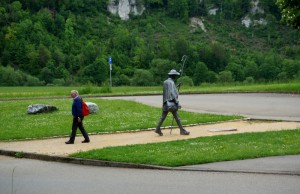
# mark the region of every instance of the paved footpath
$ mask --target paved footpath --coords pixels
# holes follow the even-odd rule
[[[111,146],[117,146],[135,144],[142,144],[158,142],[163,142],[200,137],[218,135],[251,132],[258,132],[291,129],[300,129],[300,122],[273,122],[251,121],[240,121],[225,122],[210,124],[185,127],[192,133],[187,136],[179,135],[179,128],[173,128],[171,135],[170,133],[170,129],[163,129],[164,136],[158,136],[153,130],[125,133],[104,134],[98,135],[90,135],[91,142],[87,144],[80,143],[83,139],[81,135],[77,135],[75,142],[75,144],[67,145],[64,143],[69,138],[57,138],[37,140],[5,142],[0,142],[0,150],[4,150],[20,152],[25,152],[61,156],[66,156],[73,153],[83,151]],[[233,129],[237,131],[229,131]]]

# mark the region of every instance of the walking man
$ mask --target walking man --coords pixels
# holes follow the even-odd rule
[[[179,94],[174,82],[176,78],[176,76],[180,75],[180,73],[173,69],[168,73],[169,77],[168,79],[164,81],[163,86],[163,99],[162,114],[157,126],[155,130],[155,133],[159,134],[161,137],[163,134],[160,128],[165,119],[169,112],[171,112],[178,125],[180,129],[180,134],[183,135],[188,135],[191,133],[190,132],[184,129],[181,123],[178,113],[177,113],[179,105],[178,96]]]
[[[85,139],[82,143],[89,143],[90,141],[89,137],[87,133],[84,128],[83,123],[84,116],[82,116],[82,100],[79,96],[79,95],[78,91],[74,90],[71,91],[71,96],[73,99],[72,109],[73,121],[72,126],[72,130],[69,141],[65,142],[67,144],[74,144],[75,139],[76,135],[77,128],[79,128],[82,134]]]

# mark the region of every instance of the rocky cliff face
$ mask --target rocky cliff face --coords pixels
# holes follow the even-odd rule
[[[141,0],[109,0],[108,6],[108,10],[113,14],[117,15],[123,20],[128,20],[129,18],[129,14],[139,15],[143,14],[143,13],[145,9],[144,5],[143,5]]]
[[[117,15],[123,20],[128,20],[130,14],[137,15],[142,15],[145,10],[145,6],[143,5],[142,0],[109,0],[108,6],[108,10],[113,14]],[[259,7],[259,0],[252,0],[251,4],[251,8],[250,12],[246,14],[244,18],[241,19],[241,23],[248,28],[248,27],[258,25],[267,25],[267,23],[266,19],[262,18],[261,18],[257,20],[253,20],[252,17],[253,16],[257,14],[264,14],[264,10],[263,9]],[[191,18],[191,25],[194,30],[196,26],[202,27],[201,28],[205,33],[206,31],[201,19]],[[216,15],[216,14],[219,9],[217,8],[212,8],[208,11],[210,15]]]
[[[250,13],[249,13],[243,18],[242,19],[242,24],[248,28],[249,27],[252,25],[254,26],[257,25],[267,25],[267,20],[263,18],[258,19],[260,20],[255,20],[251,19],[251,16],[253,16],[257,14],[264,14],[264,10],[263,9],[259,7],[259,0],[252,0],[251,3],[251,8]]]

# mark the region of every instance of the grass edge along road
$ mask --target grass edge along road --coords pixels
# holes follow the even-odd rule
[[[179,140],[168,142],[132,145],[113,147],[109,147],[71,154],[71,157],[101,160],[106,161],[123,162],[141,164],[155,165],[173,167],[208,163],[226,161],[249,159],[271,156],[287,155],[300,154],[300,129],[290,130],[266,132],[248,133],[205,137],[183,140]]]
[[[0,87],[0,99],[12,99],[41,98],[58,97],[62,98],[65,97],[69,97],[69,94],[72,89],[77,89],[80,95],[85,97],[92,96],[105,96],[128,95],[145,95],[162,94],[162,86],[144,87],[134,87],[130,86],[118,87],[114,87],[110,88],[106,86],[101,87],[90,85],[85,86],[54,86],[32,87]],[[253,84],[234,83],[230,84],[203,84],[200,86],[189,86],[183,85],[181,88],[181,94],[202,93],[216,93],[239,92],[266,92],[293,93],[300,94],[300,81],[293,81],[295,82],[281,83],[275,83]]]

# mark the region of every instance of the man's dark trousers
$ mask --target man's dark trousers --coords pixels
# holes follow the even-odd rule
[[[76,136],[77,128],[77,126],[80,130],[82,134],[86,141],[90,140],[89,139],[88,135],[83,126],[83,121],[84,117],[79,117],[81,118],[81,122],[78,122],[78,118],[73,118],[72,131],[70,138],[70,141],[73,142],[74,142]]]
[[[181,123],[180,118],[177,112],[178,111],[173,111],[175,112],[170,112],[172,113],[174,118],[176,120],[178,127],[179,125],[180,130],[184,130],[184,129]],[[166,118],[169,112],[167,111],[163,111],[160,119],[157,126],[157,129],[161,129],[160,128],[162,124]]]

